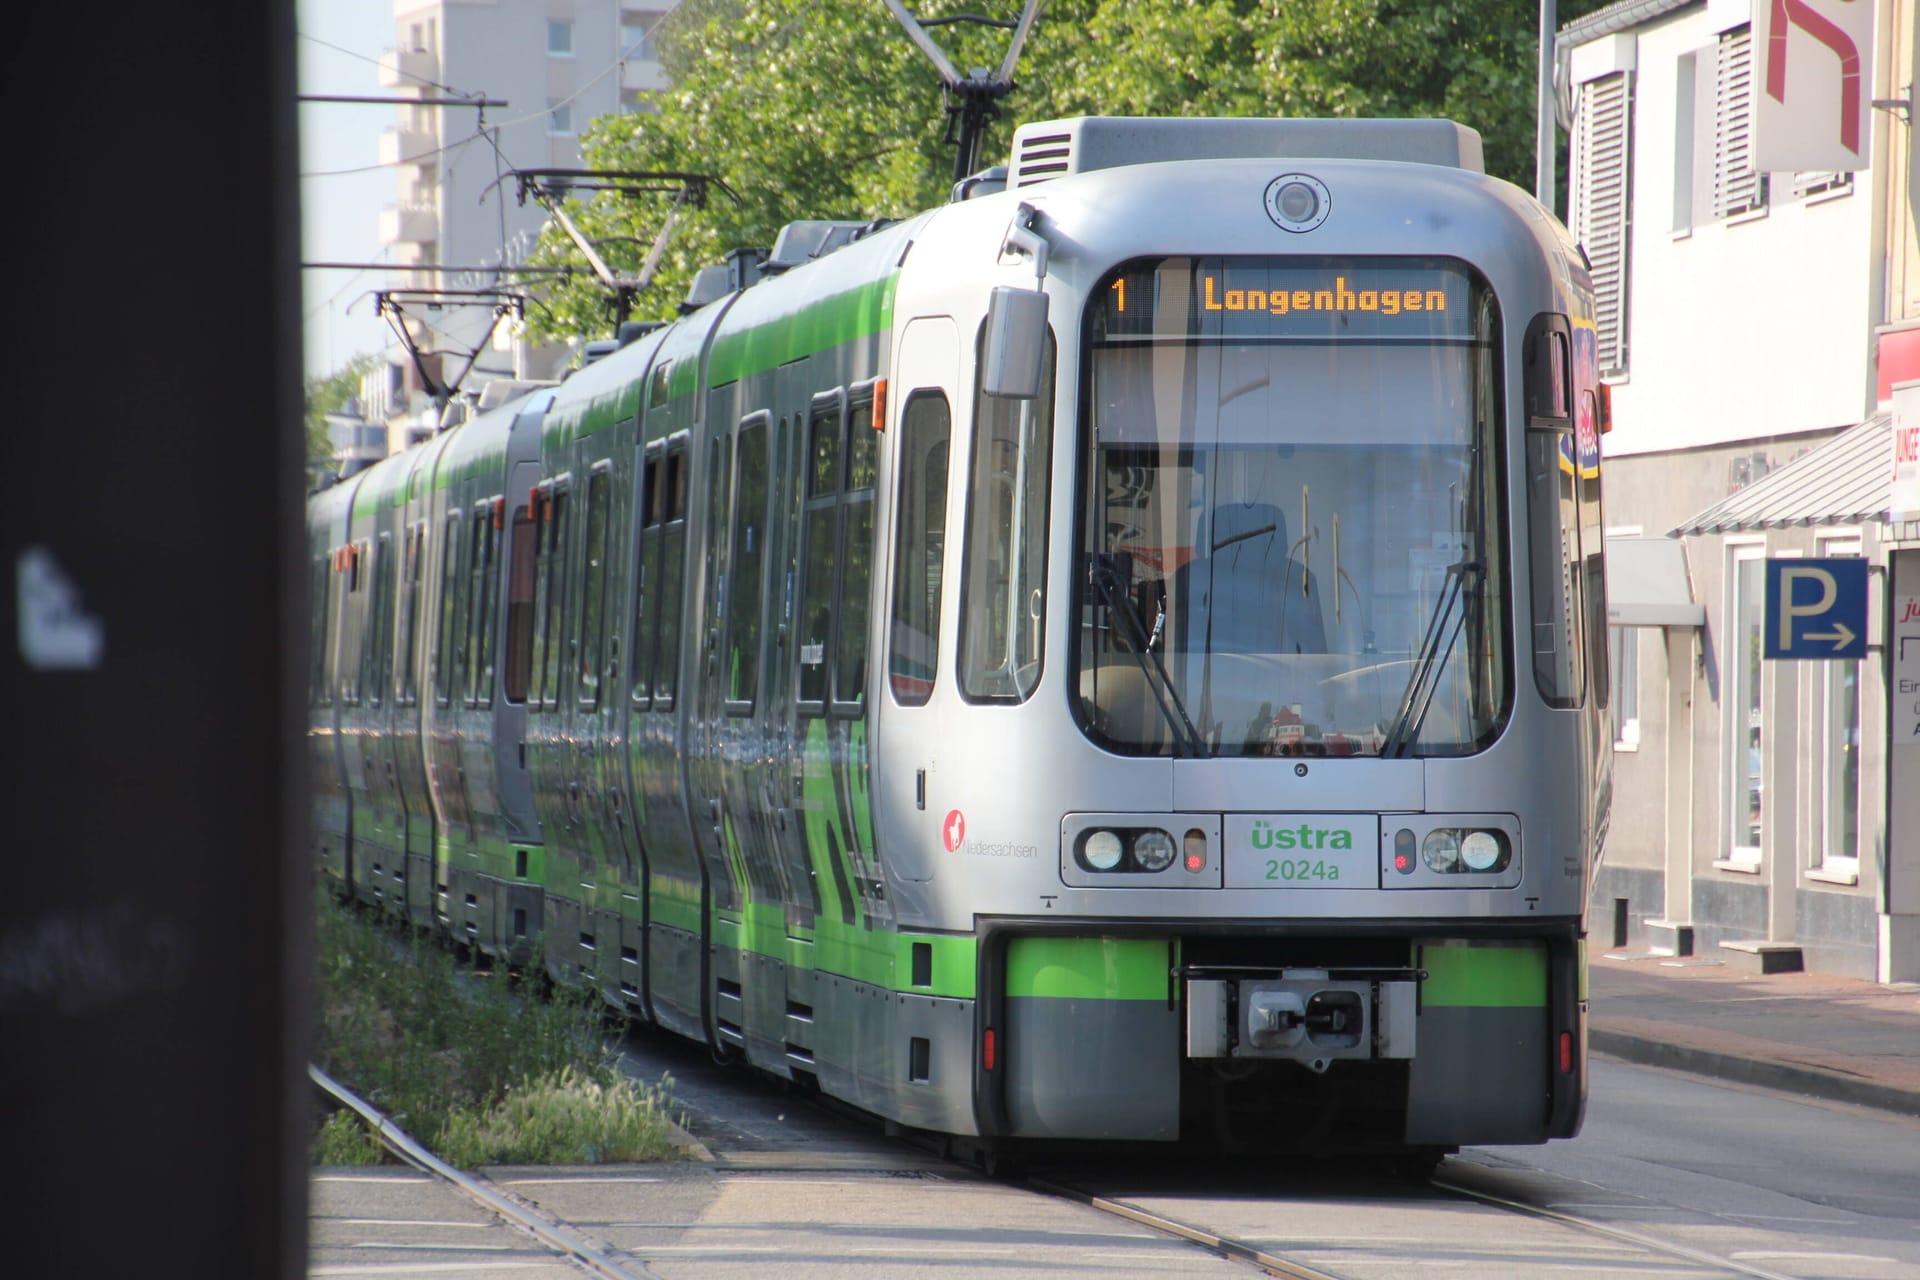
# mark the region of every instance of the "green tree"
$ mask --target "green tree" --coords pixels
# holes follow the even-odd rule
[[[307,378],[305,390],[305,432],[307,457],[310,462],[328,459],[333,452],[326,425],[326,414],[342,409],[358,392],[362,377],[378,365],[383,357],[373,353],[362,353],[331,374]]]
[[[770,246],[781,225],[798,219],[902,218],[946,199],[953,165],[937,72],[878,0],[684,0],[658,33],[671,88],[655,97],[656,110],[601,117],[582,140],[587,165],[605,169],[702,172],[721,178],[740,196],[737,204],[720,193],[682,222],[635,317],[670,318],[697,270],[739,246]],[[1489,173],[1530,188],[1533,171],[1537,9],[1511,0],[1052,0],[1043,10],[1014,72],[1017,85],[986,137],[985,163],[1001,162],[1017,122],[1078,115],[1445,116],[1481,132]],[[616,271],[633,277],[665,218],[668,204],[602,194],[567,206]],[[610,331],[607,297],[591,279],[578,276],[552,290],[532,326],[543,337]],[[930,29],[956,68],[997,67],[1007,50],[1008,32],[972,23]],[[922,21],[969,12],[1010,20],[1019,13],[1019,0],[925,0],[914,9]],[[580,264],[572,243],[550,226],[535,259],[541,265]],[[1602,0],[1560,0],[1562,23],[1598,7]]]

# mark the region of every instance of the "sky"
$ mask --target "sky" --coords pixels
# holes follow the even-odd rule
[[[379,135],[397,119],[395,106],[301,103],[299,109],[303,262],[369,263],[382,260],[386,248],[379,240],[380,211],[397,200],[397,173],[378,164]],[[304,95],[394,96],[395,91],[380,86],[376,60],[396,43],[392,0],[296,0],[299,94]],[[303,271],[304,361],[307,376],[323,376],[345,365],[358,353],[383,351],[392,332],[375,313],[371,292],[390,282],[385,271]]]

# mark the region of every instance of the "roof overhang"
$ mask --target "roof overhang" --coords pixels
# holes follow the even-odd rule
[[[1704,605],[1693,602],[1684,544],[1670,537],[1610,536],[1605,539],[1608,618],[1609,626],[1704,627],[1706,618]]]
[[[1675,536],[1713,535],[1802,526],[1850,526],[1884,522],[1888,508],[1893,454],[1890,415],[1883,413],[1839,432],[1702,511],[1672,531]]]

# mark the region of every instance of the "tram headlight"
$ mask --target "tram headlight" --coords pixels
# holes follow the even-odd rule
[[[1459,832],[1443,828],[1429,831],[1422,842],[1422,859],[1429,870],[1442,873],[1458,872],[1464,868],[1461,859]]]
[[[1176,851],[1172,837],[1165,832],[1157,830],[1147,830],[1139,833],[1134,840],[1133,849],[1134,862],[1143,871],[1150,873],[1163,871],[1172,864]]]
[[[1499,869],[1505,862],[1504,842],[1493,832],[1485,830],[1476,830],[1465,833],[1460,843],[1460,856],[1469,870],[1476,872],[1486,872]]]
[[[1511,862],[1512,844],[1507,833],[1494,829],[1465,829],[1441,828],[1427,832],[1421,844],[1421,860],[1429,871],[1445,874],[1481,874],[1504,871]]]
[[[1083,839],[1081,847],[1081,859],[1089,869],[1102,872],[1115,870],[1120,864],[1123,853],[1123,846],[1118,834],[1109,830],[1095,830],[1087,834]]]

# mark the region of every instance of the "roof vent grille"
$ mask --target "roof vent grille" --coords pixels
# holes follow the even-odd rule
[[[1012,186],[1016,188],[1035,185],[1074,171],[1073,165],[1075,133],[1070,130],[1059,132],[1052,131],[1021,135],[1016,137]]]

